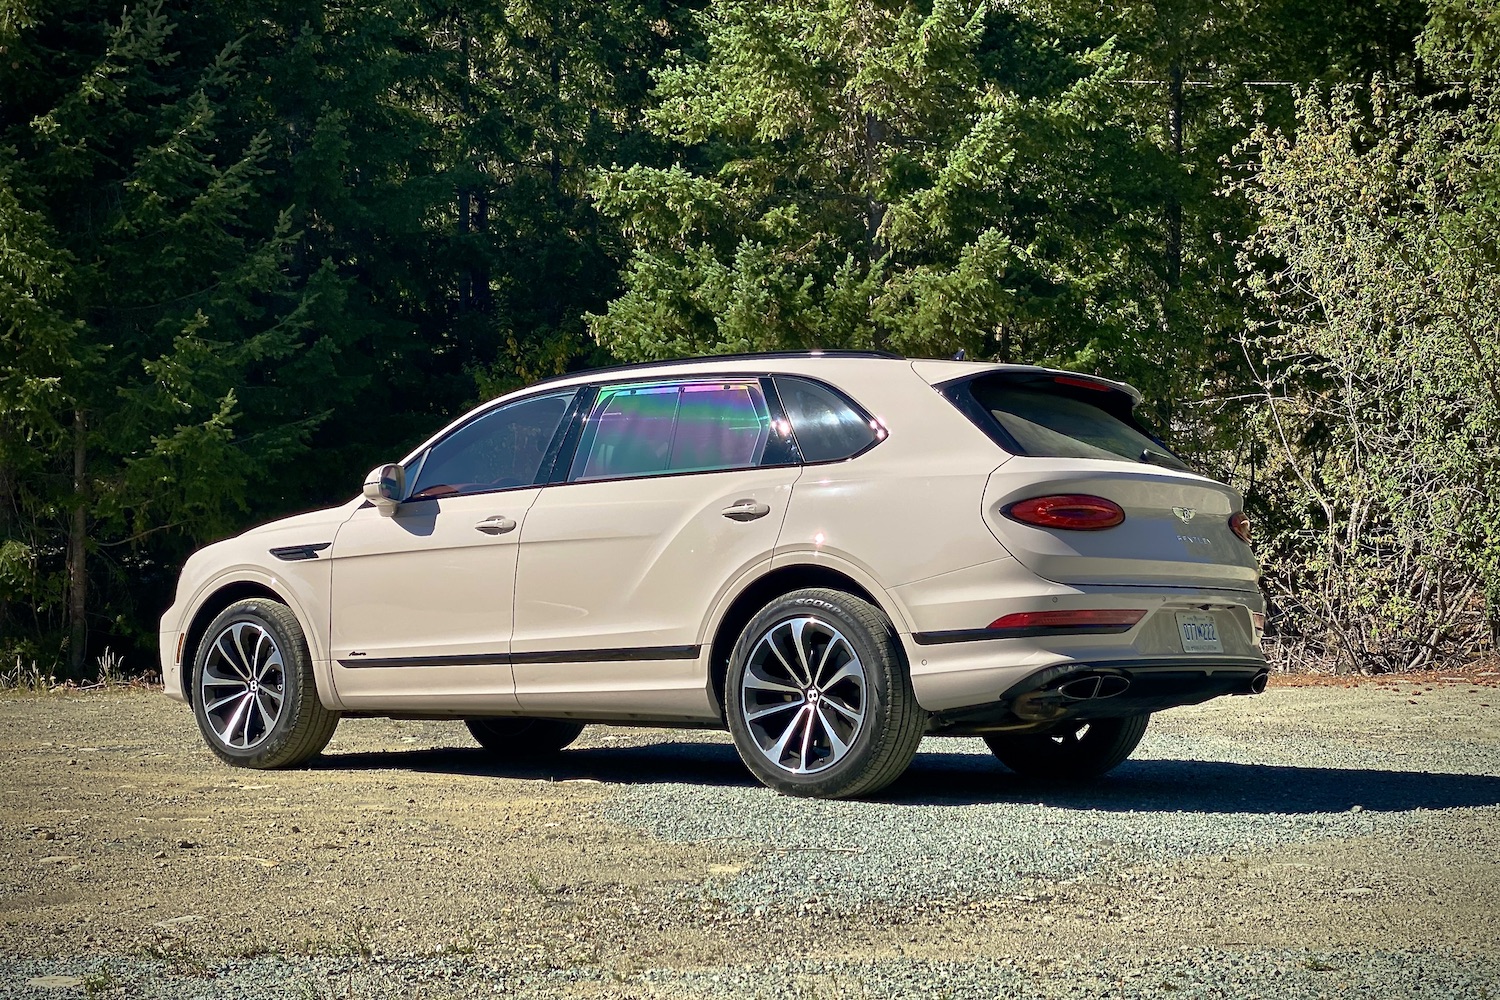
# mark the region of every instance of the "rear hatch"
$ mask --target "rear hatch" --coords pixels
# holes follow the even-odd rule
[[[1231,488],[1195,473],[1133,417],[1137,394],[1119,383],[1067,373],[1033,369],[994,371],[937,387],[1004,450],[1014,455],[989,476],[982,509],[991,532],[1018,561],[1044,579],[1072,585],[1170,586],[1255,591],[1259,568],[1251,549],[1231,528],[1231,517],[1243,510],[1240,496]],[[1026,509],[1014,505],[1034,498],[1059,496],[1098,498],[1118,507],[1124,520],[1110,527],[1082,530],[1025,523]]]

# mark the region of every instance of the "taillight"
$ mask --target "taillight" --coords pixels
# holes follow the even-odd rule
[[[1252,538],[1251,521],[1244,512],[1236,512],[1229,518],[1229,525],[1234,534],[1247,544],[1251,544]]]
[[[1113,632],[1126,631],[1140,621],[1147,613],[1143,610],[1111,610],[1087,609],[1083,610],[1020,612],[1005,615],[991,623],[987,629],[1003,631],[1040,630],[1072,630],[1096,632]]]
[[[1117,526],[1125,520],[1124,510],[1111,500],[1091,495],[1054,495],[1026,499],[1008,505],[1001,511],[1007,516],[1020,522],[1041,527],[1075,530],[1100,530]]]

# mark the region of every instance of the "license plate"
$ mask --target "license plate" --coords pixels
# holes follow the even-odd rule
[[[1184,652],[1191,653],[1219,653],[1223,651],[1222,642],[1218,632],[1214,615],[1177,613],[1176,618]]]

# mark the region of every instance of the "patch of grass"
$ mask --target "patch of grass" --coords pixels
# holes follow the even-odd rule
[[[208,978],[212,976],[208,959],[189,943],[185,936],[171,936],[158,933],[155,940],[142,946],[138,951],[141,957],[167,962],[170,972],[202,978]]]
[[[83,978],[82,985],[85,997],[92,998],[102,996],[123,988],[123,983],[117,978],[107,964],[101,963],[97,969]]]
[[[13,664],[0,671],[0,690],[37,694],[47,694],[57,685],[57,677],[49,672],[44,672],[35,659],[31,660],[28,665],[18,653]]]
[[[343,944],[346,954],[362,959],[368,959],[374,956],[374,949],[368,938],[368,928],[363,925],[357,925],[344,933]]]

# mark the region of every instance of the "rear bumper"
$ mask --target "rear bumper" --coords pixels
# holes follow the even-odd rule
[[[1068,720],[1087,720],[1135,715],[1199,703],[1228,694],[1254,694],[1264,690],[1269,671],[1263,657],[1213,656],[1055,664],[1032,672],[987,703],[935,712],[929,728],[932,733],[958,734],[1045,728]]]
[[[1194,703],[1225,693],[1266,669],[1254,617],[1265,608],[1259,593],[1178,588],[1067,588],[1050,595],[1007,596],[991,601],[994,615],[1024,610],[1137,609],[1145,613],[1140,623],[1124,631],[1062,632],[1043,630],[1043,634],[1002,636],[984,629],[946,627],[949,622],[937,622],[937,628],[901,635],[918,704],[935,715],[999,704],[1008,697],[1085,669],[1127,671],[1142,711]],[[1178,626],[1178,614],[1214,615],[1223,649],[1209,653],[1186,652]]]

